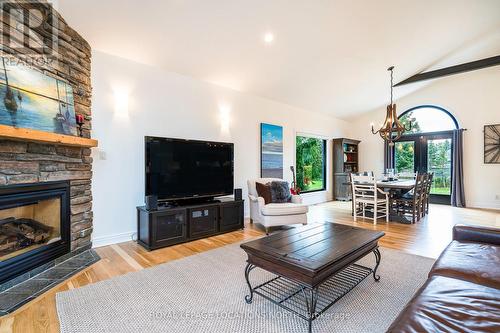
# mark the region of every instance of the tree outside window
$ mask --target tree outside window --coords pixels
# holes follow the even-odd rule
[[[434,173],[434,179],[431,190],[431,194],[438,194],[451,195],[451,165],[452,161],[451,156],[451,139],[442,139],[440,140],[430,140],[428,147],[428,171]]]
[[[311,137],[297,136],[296,139],[296,175],[297,185],[301,190],[302,193],[307,192],[326,190],[326,140]]]
[[[410,141],[406,142],[397,142],[395,145],[395,167],[397,173],[413,173],[414,171],[415,160],[414,159],[414,143]]]

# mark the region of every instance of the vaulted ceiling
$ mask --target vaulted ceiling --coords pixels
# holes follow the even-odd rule
[[[70,25],[89,41],[94,49],[238,90],[310,110],[328,113],[337,117],[347,118],[386,104],[388,100],[389,75],[385,68],[395,64],[395,82],[399,81],[423,70],[465,62],[500,54],[500,1],[496,0],[304,0],[140,0],[58,0],[59,9]],[[410,93],[422,85],[417,84],[396,89],[396,97]],[[275,39],[269,44],[264,41],[265,33],[272,33]]]

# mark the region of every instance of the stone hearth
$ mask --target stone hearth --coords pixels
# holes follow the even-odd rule
[[[16,283],[12,285],[7,283],[0,286],[0,316],[5,315],[14,311],[24,304],[32,300],[46,291],[89,266],[100,260],[100,258],[94,250],[90,249],[82,252],[73,252],[67,255],[60,257],[54,261],[40,267],[34,270],[29,273],[28,279],[23,279],[22,281],[18,278]]]

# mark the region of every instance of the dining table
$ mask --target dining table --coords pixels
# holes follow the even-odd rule
[[[389,193],[389,198],[390,202],[389,207],[389,220],[405,224],[410,224],[412,223],[411,219],[407,218],[404,214],[398,214],[394,208],[392,204],[392,200],[412,190],[415,186],[415,180],[411,179],[391,180],[385,180],[381,179],[377,181],[377,187],[384,191]],[[366,211],[365,214],[369,217],[373,217],[373,213],[370,211]],[[354,216],[354,201],[352,201],[352,213]],[[350,186],[352,183],[344,183]],[[362,213],[362,211],[359,212]]]

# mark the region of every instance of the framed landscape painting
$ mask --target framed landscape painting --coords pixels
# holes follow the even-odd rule
[[[283,127],[269,124],[261,123],[261,178],[283,178]]]
[[[67,82],[53,78],[30,68],[20,65],[9,65],[3,57],[0,66],[0,124],[68,135],[77,135],[73,94],[72,88]]]

